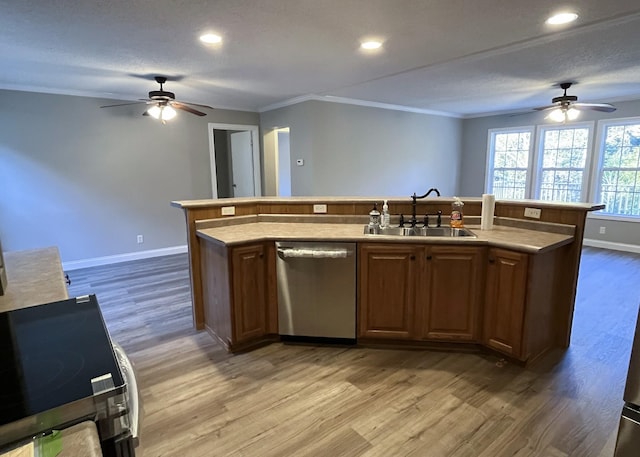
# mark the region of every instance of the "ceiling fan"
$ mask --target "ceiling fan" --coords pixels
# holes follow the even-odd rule
[[[167,78],[162,76],[157,76],[153,79],[160,85],[160,90],[150,91],[147,99],[138,99],[141,101],[135,102],[101,106],[100,108],[106,108],[144,103],[150,106],[142,115],[148,115],[160,120],[163,124],[168,120],[172,119],[177,115],[175,108],[199,116],[204,116],[207,114],[192,107],[192,106],[204,108],[213,109],[211,106],[181,101],[175,100],[175,95],[173,92],[165,91],[162,86],[167,82]]]
[[[577,103],[578,97],[571,95],[567,95],[567,90],[572,86],[573,82],[564,82],[559,85],[564,91],[563,95],[552,99],[552,105],[535,108],[538,111],[542,111],[551,110],[548,116],[551,120],[558,122],[564,122],[568,120],[575,120],[579,115],[580,111],[585,110],[591,110],[603,112],[614,112],[616,109],[613,105],[605,103]]]

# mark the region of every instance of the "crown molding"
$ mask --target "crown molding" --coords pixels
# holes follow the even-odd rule
[[[265,106],[257,110],[261,113],[309,101],[320,101],[368,107],[391,110],[433,115],[446,117],[459,118],[463,118],[459,114],[441,111],[432,110],[400,105],[369,101],[328,95],[323,95],[310,94],[293,98]]]

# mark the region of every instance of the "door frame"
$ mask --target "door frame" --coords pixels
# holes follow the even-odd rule
[[[253,150],[252,159],[254,182],[254,190],[257,196],[262,196],[261,175],[260,148],[259,137],[259,126],[255,125],[232,124],[216,123],[208,123],[209,150],[212,197],[214,199],[218,198],[217,187],[217,171],[215,157],[214,130],[250,131]]]

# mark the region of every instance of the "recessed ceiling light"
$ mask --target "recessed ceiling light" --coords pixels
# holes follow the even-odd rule
[[[362,42],[361,44],[361,48],[367,50],[373,50],[378,49],[382,47],[382,42],[378,41],[375,41],[371,41]]]
[[[553,25],[557,25],[569,23],[575,21],[579,16],[575,13],[570,13],[562,13],[549,17],[546,21],[547,24]]]
[[[201,36],[200,35],[200,39],[203,43],[210,44],[216,44],[221,43],[222,39],[222,37],[216,34],[214,34],[208,33],[210,34],[205,34]]]

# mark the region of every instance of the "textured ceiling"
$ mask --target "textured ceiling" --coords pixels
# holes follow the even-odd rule
[[[0,0],[2,11],[0,18],[0,88],[98,97],[119,100],[135,100],[158,88],[152,75],[168,75],[166,89],[175,92],[178,99],[224,108],[257,111],[311,97],[382,103],[466,117],[502,112],[514,112],[549,104],[551,98],[562,93],[553,85],[566,80],[579,82],[569,91],[583,102],[613,102],[640,98],[640,3],[636,0],[583,0],[563,3],[553,0],[207,0]],[[552,28],[543,22],[551,14],[567,8],[581,14],[574,24]],[[361,37],[378,36],[385,41],[383,52],[366,54],[358,49]],[[201,46],[197,36],[210,29],[224,36],[221,46]]]

